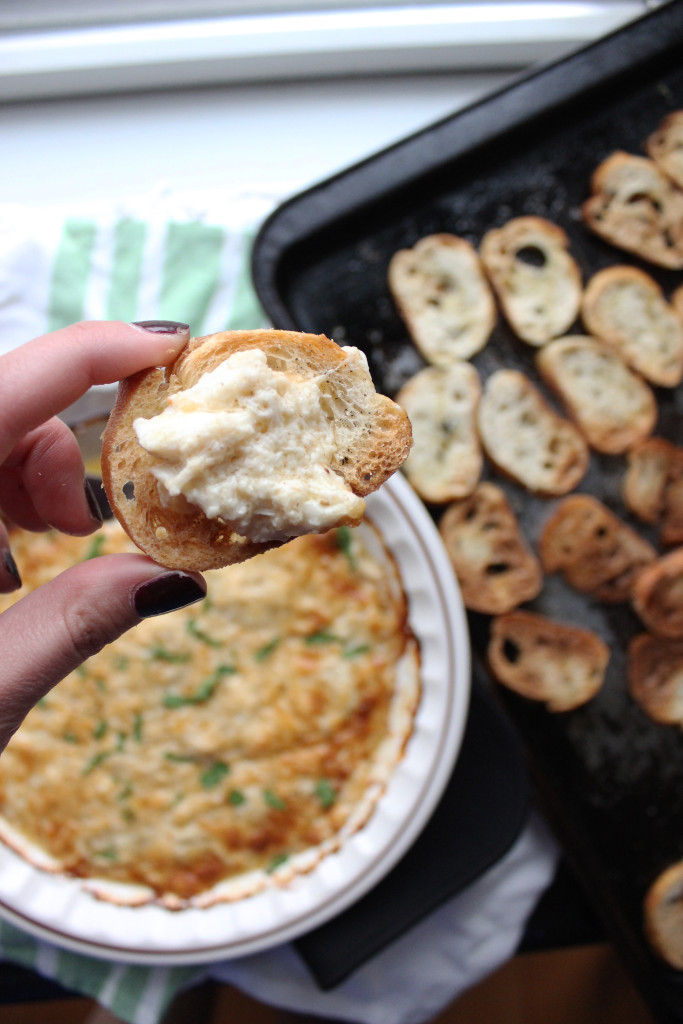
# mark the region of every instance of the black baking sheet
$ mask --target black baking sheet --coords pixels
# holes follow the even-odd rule
[[[595,166],[617,148],[643,155],[643,142],[668,112],[683,107],[683,0],[674,1],[564,60],[526,76],[508,88],[374,156],[284,204],[264,225],[254,248],[254,279],[261,301],[276,326],[324,333],[366,351],[377,387],[391,396],[423,363],[396,312],[386,285],[387,265],[393,252],[432,232],[451,231],[478,245],[485,231],[523,213],[545,216],[564,227],[586,278],[604,266],[620,263],[640,265],[660,281],[667,294],[683,280],[683,274],[653,268],[597,239],[583,225],[579,214]],[[605,688],[588,706],[564,715],[550,715],[541,707],[500,691],[501,698],[526,742],[543,798],[565,847],[603,922],[660,1022],[683,1021],[683,976],[654,957],[642,935],[642,896],[658,871],[683,856],[683,736],[678,728],[653,724],[626,694],[624,641],[641,628],[627,606],[606,608],[573,593],[552,576],[532,606],[546,614],[595,628],[613,647]],[[533,350],[515,339],[500,320],[487,347],[473,361],[484,378],[501,365],[520,367],[536,379]],[[596,454],[579,490],[595,494],[626,518],[619,492],[625,460]],[[513,485],[505,485],[532,544],[555,503],[532,498]],[[656,433],[680,442],[683,389],[657,391],[660,413]],[[470,616],[475,657],[483,653],[489,631],[486,617]]]

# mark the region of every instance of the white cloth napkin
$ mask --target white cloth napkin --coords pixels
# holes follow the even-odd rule
[[[246,193],[235,195],[173,195],[161,189],[152,195],[70,210],[49,207],[21,208],[0,206],[0,355],[40,334],[83,319],[173,319],[189,322],[194,335],[225,329],[266,326],[266,318],[251,287],[250,249],[259,224],[283,196]],[[109,963],[49,945],[0,920],[0,956],[32,968],[97,1001],[131,1024],[157,1024],[175,993],[208,977],[237,986],[258,999],[294,1011],[351,1020],[357,1024],[416,1024],[429,1020],[460,993],[506,961],[517,947],[526,919],[554,875],[558,854],[554,840],[535,815],[506,856],[468,889],[455,897],[328,993],[320,991],[292,944],[208,967],[170,968]]]

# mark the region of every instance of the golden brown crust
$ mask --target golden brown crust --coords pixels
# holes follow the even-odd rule
[[[103,482],[112,510],[134,542],[158,563],[175,568],[201,571],[239,562],[285,542],[284,538],[257,544],[238,534],[227,521],[207,518],[202,509],[179,496],[166,508],[159,499],[157,482],[152,473],[155,458],[138,444],[132,422],[139,417],[148,418],[162,412],[169,394],[192,387],[204,373],[209,372],[235,352],[258,348],[266,352],[270,366],[306,379],[326,373],[325,393],[326,411],[334,419],[337,449],[333,468],[356,494],[363,497],[377,488],[402,464],[412,444],[410,424],[404,410],[371,388],[366,379],[359,380],[347,363],[342,349],[324,336],[273,330],[231,331],[191,339],[171,367],[147,369],[121,382],[117,399],[103,438],[102,457]]]
[[[683,548],[679,547],[668,554],[662,556],[643,569],[635,583],[633,591],[633,607],[647,629],[658,636],[670,639],[683,639]]]
[[[548,573],[561,572],[569,584],[580,592],[589,594],[606,603],[621,603],[630,598],[636,579],[644,566],[652,562],[656,556],[655,549],[650,544],[597,499],[587,494],[575,494],[564,499],[545,524],[539,542],[539,554],[543,568]]]
[[[457,577],[466,608],[486,614],[502,614],[537,596],[542,586],[542,573],[540,564],[523,537],[516,517],[502,489],[490,482],[482,482],[471,496],[449,505],[439,523],[439,530]]]
[[[593,631],[557,622],[539,614],[518,610],[493,619],[488,652],[489,663],[496,680],[525,698],[546,703],[548,711],[559,712],[571,710],[590,700],[601,688],[610,653],[606,644]]]

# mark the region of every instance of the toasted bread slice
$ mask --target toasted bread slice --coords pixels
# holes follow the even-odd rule
[[[683,724],[683,641],[665,639],[642,633],[632,638],[628,646],[628,687],[630,695],[652,720],[664,724]]]
[[[648,274],[634,266],[612,266],[598,272],[590,280],[585,288],[582,305],[582,319],[588,331],[614,348],[629,366],[655,385],[674,388],[683,378],[683,325],[675,310],[666,300],[658,283]]]
[[[159,563],[170,567],[200,571],[240,561],[304,532],[321,532],[333,525],[358,523],[363,513],[362,497],[379,487],[404,461],[412,444],[409,420],[402,408],[374,391],[364,356],[355,349],[345,350],[323,336],[272,330],[226,332],[192,339],[169,368],[148,368],[120,383],[117,400],[103,437],[102,460],[103,483],[114,513],[137,545]],[[209,484],[228,488],[228,506],[239,510],[239,518],[207,510]],[[143,447],[135,431],[160,429],[161,442]],[[334,487],[341,503],[326,509],[328,484]],[[166,409],[182,409],[182,421],[164,419]],[[166,451],[167,435],[172,422],[181,424],[172,428],[175,449]],[[215,389],[211,395],[196,395],[198,386]],[[339,519],[333,523],[323,521],[339,509]],[[225,423],[222,435],[216,434],[217,423]]]
[[[656,552],[652,545],[595,498],[585,494],[575,494],[563,499],[545,524],[539,540],[539,555],[544,571],[548,573],[561,572],[568,583],[578,591],[589,594],[606,603],[621,603],[630,598],[635,581],[642,568],[655,560]]]
[[[520,483],[530,491],[545,495],[560,495],[571,491],[579,482],[588,468],[589,456],[585,441],[576,428],[552,409],[526,375],[517,370],[501,369],[493,373],[486,382],[478,414],[479,431],[486,454],[499,470]]]
[[[647,261],[666,268],[677,269],[683,268],[683,191],[678,190],[653,160],[616,151],[596,168],[591,181],[592,196],[581,206],[585,223],[597,234],[616,247],[635,254]]]
[[[529,344],[539,346],[568,331],[578,315],[582,291],[580,269],[570,253],[567,235],[558,225],[536,215],[513,218],[501,227],[492,229],[485,234],[480,247],[481,257],[509,325],[518,337]]]
[[[592,631],[558,622],[539,614],[518,610],[495,618],[492,623],[488,652],[489,665],[496,679],[502,684],[524,697],[545,703],[550,712],[563,712],[571,710],[589,701],[602,687],[610,653],[609,648],[599,636]]]
[[[391,259],[388,271],[388,284],[398,309],[417,347],[429,363],[448,366],[457,361],[469,358],[484,347],[490,336],[496,321],[495,301],[475,250],[469,242],[452,234],[441,233],[422,238],[412,248],[398,251]]]
[[[681,285],[671,294],[671,305],[679,319],[683,324],[683,285]]]
[[[470,495],[481,476],[483,456],[476,423],[476,414],[481,394],[479,375],[471,363],[459,362],[450,367],[426,367],[407,382],[396,396],[396,400],[406,411],[412,425],[414,445],[403,467],[403,471],[419,495],[427,502],[443,503]]]
[[[654,132],[647,138],[645,147],[648,154],[668,177],[679,187],[683,189],[683,110],[677,110],[665,117]]]
[[[495,615],[510,611],[526,601],[533,599],[541,590],[543,578],[540,563],[527,544],[522,534],[515,514],[501,488],[491,482],[481,482],[470,497],[450,504],[439,521],[439,530],[458,579],[464,603],[467,608],[482,613]]]
[[[568,412],[592,448],[603,453],[614,454],[622,453],[652,432],[657,419],[657,403],[653,391],[642,378],[632,372],[617,353],[592,337],[575,335],[553,341],[537,354],[536,361],[540,373],[547,384],[560,397]]]
[[[666,868],[653,882],[647,892],[644,901],[644,927],[646,936],[653,949],[664,961],[677,970],[683,970],[683,861],[679,861]]]
[[[683,543],[683,449],[660,437],[650,437],[638,444],[627,454],[627,469],[623,480],[622,491],[625,504],[633,514],[646,523],[659,526],[661,542],[667,546]]]
[[[632,602],[634,609],[645,626],[652,634],[669,639],[683,639],[683,548],[679,547],[673,551],[658,558],[642,570],[634,584]]]

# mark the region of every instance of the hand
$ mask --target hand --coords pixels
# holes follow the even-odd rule
[[[37,339],[0,358],[0,514],[16,525],[35,532],[52,528],[74,535],[88,535],[101,525],[94,499],[86,484],[83,461],[76,439],[56,414],[71,405],[93,385],[115,382],[146,367],[169,364],[189,338],[189,327],[162,321],[136,325],[113,322],[80,323]],[[204,597],[207,589],[201,575],[167,570],[140,554],[120,554],[85,560],[23,598],[0,616],[0,752],[33,705],[70,671],[145,617],[189,604]],[[0,592],[10,592],[21,586],[20,571],[11,554],[8,533],[0,519]]]

